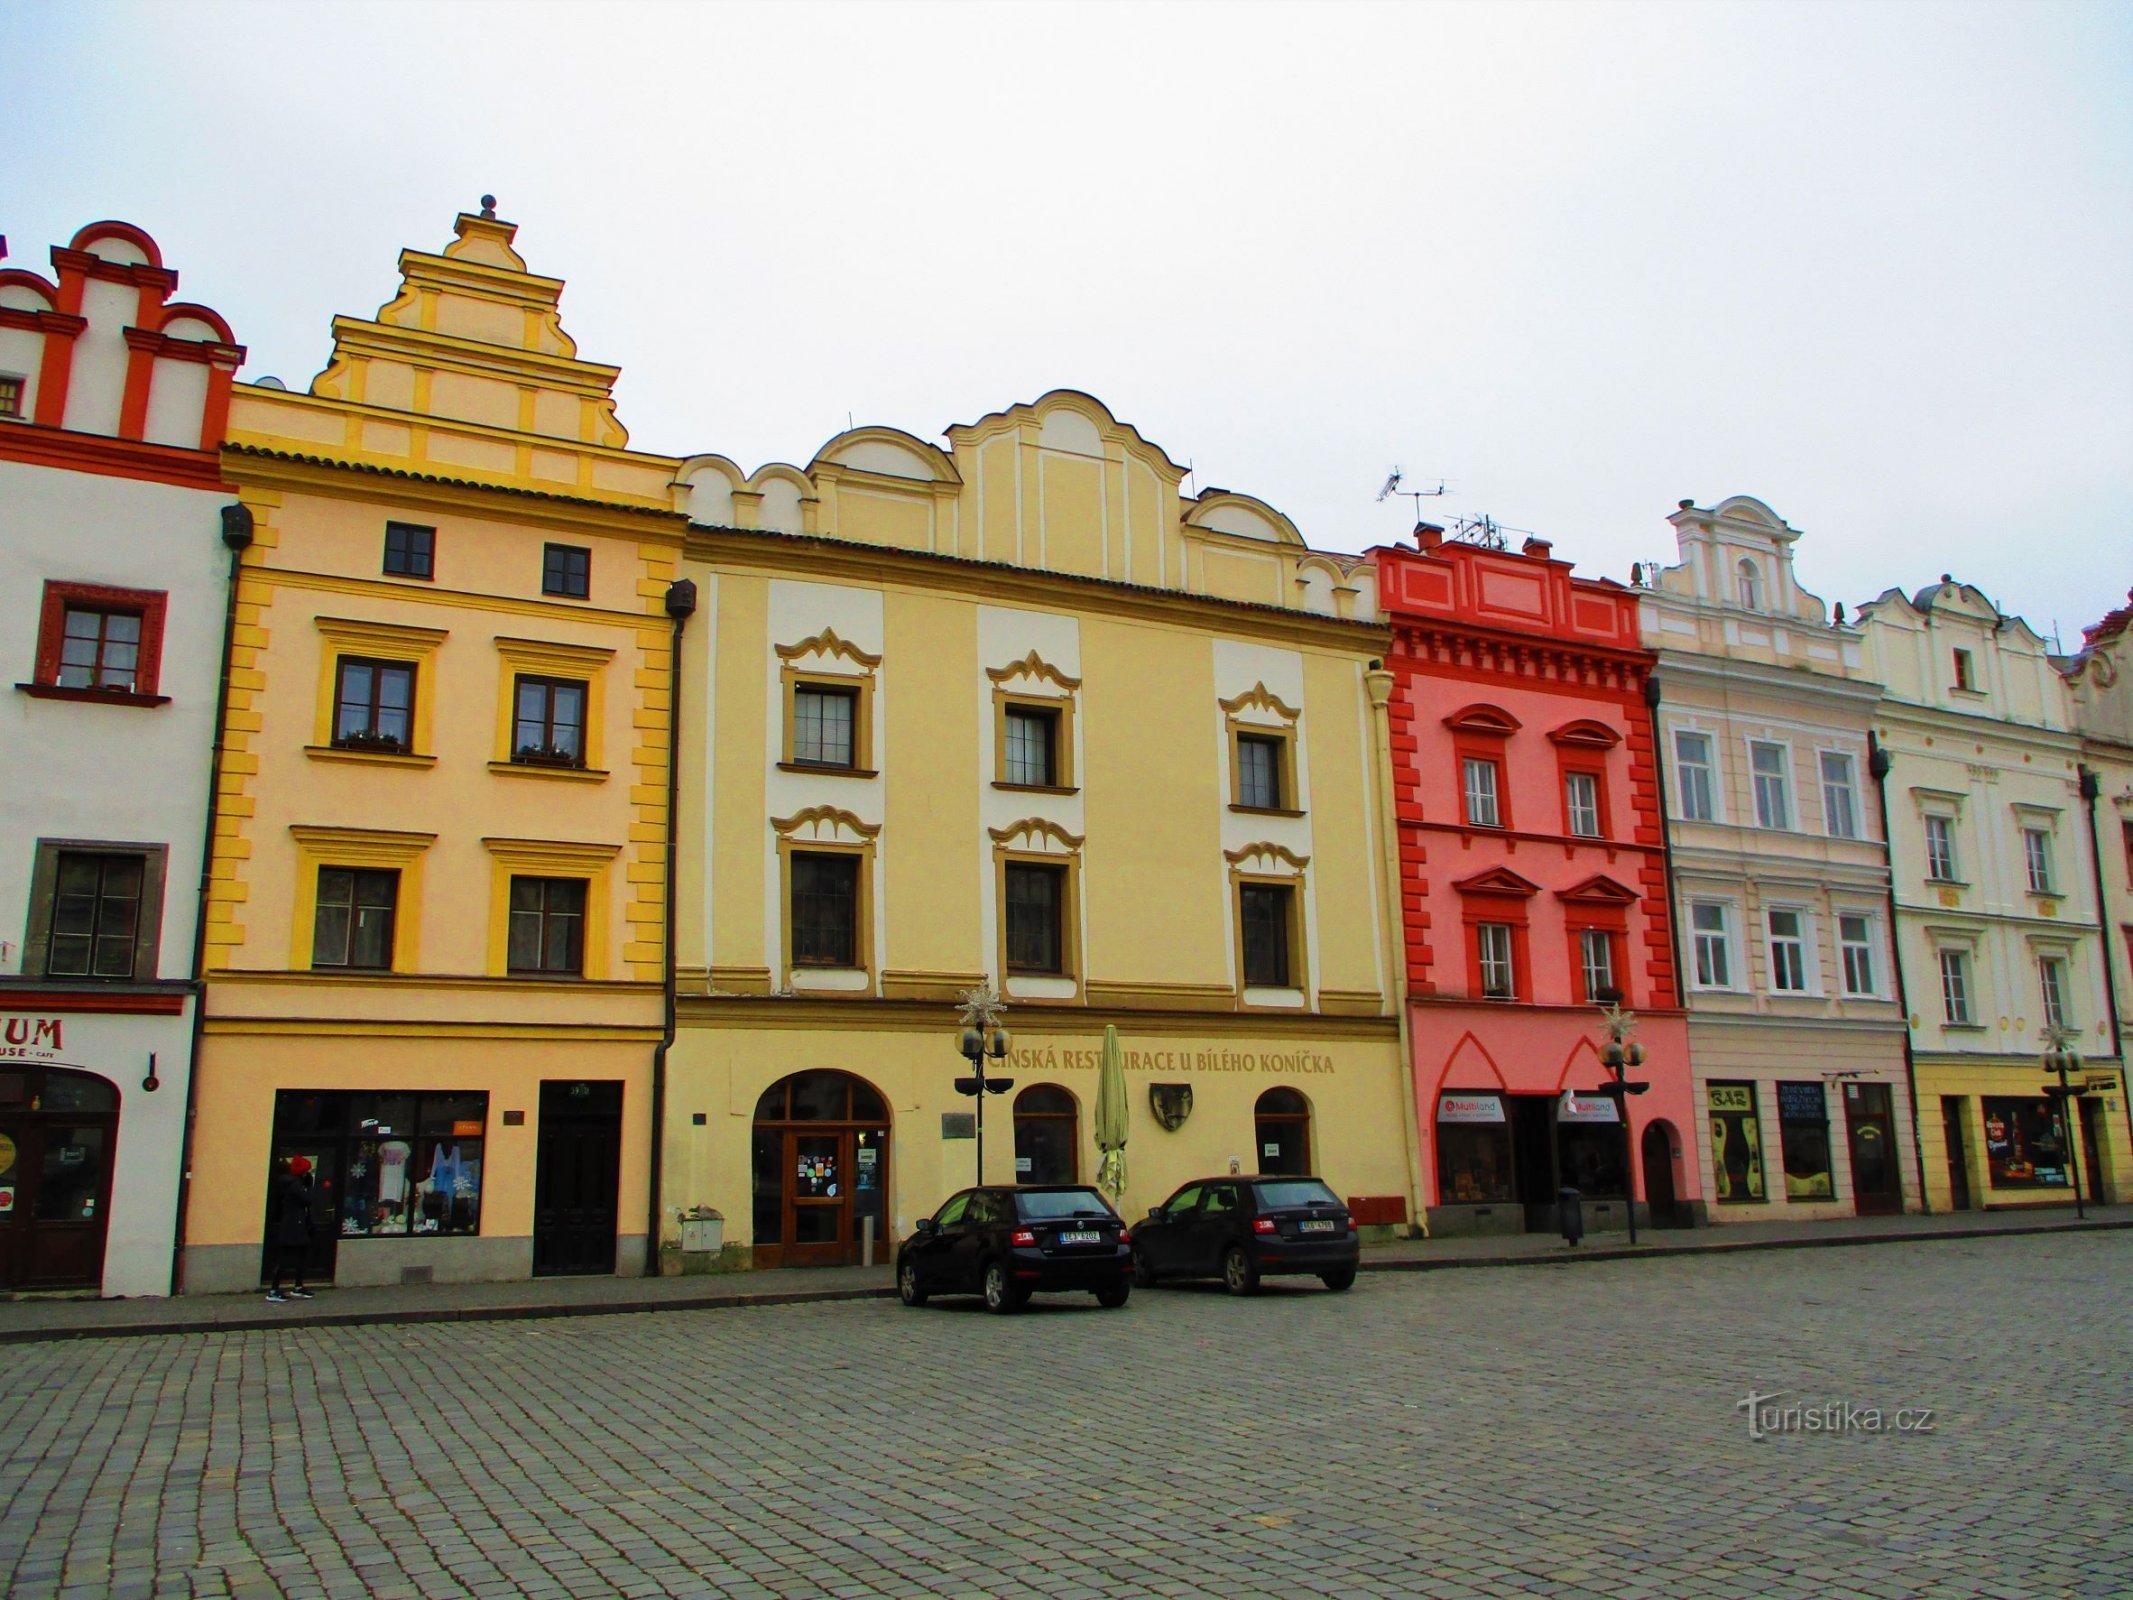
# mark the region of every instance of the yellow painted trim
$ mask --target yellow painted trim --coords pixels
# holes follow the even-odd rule
[[[394,948],[388,970],[399,974],[419,970],[423,855],[436,840],[437,834],[296,825],[288,829],[297,846],[295,900],[290,933],[290,968],[308,974],[312,966],[318,876],[321,868],[395,868],[400,875],[394,910]]]
[[[484,837],[481,842],[493,861],[488,954],[488,974],[497,977],[526,977],[509,970],[510,883],[515,874],[555,878],[583,877],[587,882],[582,971],[574,976],[597,981],[606,979],[609,966],[609,898],[613,864],[623,847],[609,844]]]
[[[1299,1046],[1323,1039],[1398,1039],[1396,1018],[1337,1016],[1294,1009],[1237,1011],[1230,990],[1215,985],[1207,1009],[1178,1004],[1133,1006],[1104,998],[1117,990],[1186,990],[1195,986],[1100,985],[1091,981],[1089,1006],[1051,1005],[1041,1001],[1018,1001],[1011,1011],[1017,1033],[1099,1036],[1107,1023],[1143,1036],[1261,1037],[1296,1034]],[[680,1025],[690,1028],[844,1031],[858,1035],[887,1032],[945,1035],[941,1006],[929,1001],[847,998],[812,993],[802,996],[682,996],[678,1003]]]
[[[247,569],[248,574],[269,586],[339,594],[372,599],[435,605],[454,610],[483,611],[530,617],[548,621],[562,617],[624,627],[642,627],[649,621],[665,622],[646,614],[589,607],[581,602],[544,601],[391,583],[283,568]]]
[[[416,676],[410,756],[434,758],[433,735],[436,673],[429,667],[430,657],[449,634],[449,630],[316,615],[312,621],[328,646],[321,653],[313,748],[332,749],[335,697],[340,660],[345,656],[379,660],[412,666]]]
[[[493,641],[502,662],[498,683],[496,739],[492,762],[512,762],[517,680],[521,674],[581,681],[586,685],[586,724],[584,730],[584,771],[604,771],[605,673],[616,652],[613,648],[582,646],[499,636]]]
[[[346,1019],[317,1019],[232,1017],[207,1019],[205,1032],[225,1036],[344,1037],[351,1039],[449,1037],[467,1039],[526,1040],[565,1042],[655,1042],[663,1036],[660,1028],[591,1025],[466,1023],[444,1020],[405,1022],[366,1019],[358,1025]]]
[[[1070,696],[1081,687],[1082,679],[1070,677],[1043,660],[1037,650],[1033,649],[1026,656],[1004,667],[986,669],[986,676],[997,685],[1005,686],[1011,678],[1025,677],[1038,682],[1049,682]]]
[[[981,972],[958,973],[946,972],[902,971],[890,969],[881,974],[881,992],[885,999],[949,1003],[954,1002],[959,995],[985,981],[987,976]]]
[[[1253,689],[1233,698],[1217,701],[1222,710],[1233,718],[1245,710],[1256,710],[1269,713],[1292,725],[1300,720],[1301,710],[1289,707],[1269,691],[1262,681],[1255,683]]]
[[[792,645],[773,645],[774,653],[782,660],[789,662],[817,654],[848,659],[869,674],[880,666],[883,658],[879,655],[869,654],[839,636],[833,628],[826,627],[819,633]]]
[[[866,841],[872,841],[881,832],[881,825],[865,823],[850,811],[825,805],[806,808],[790,817],[772,819],[772,827],[782,837],[790,837],[803,827],[825,823],[849,829]],[[803,847],[815,841],[798,841]]]

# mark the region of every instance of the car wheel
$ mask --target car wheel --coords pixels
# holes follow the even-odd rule
[[[1157,1272],[1151,1260],[1144,1249],[1137,1246],[1132,1250],[1132,1264],[1134,1281],[1140,1288],[1152,1288],[1157,1282]]]
[[[1232,1244],[1224,1252],[1221,1265],[1224,1284],[1228,1292],[1235,1295],[1251,1295],[1258,1289],[1258,1272],[1243,1245]]]
[[[1321,1274],[1321,1280],[1328,1290],[1336,1292],[1346,1291],[1352,1287],[1356,1278],[1356,1271],[1352,1267],[1328,1272]]]
[[[1100,1306],[1106,1309],[1116,1309],[1124,1306],[1128,1300],[1132,1286],[1122,1278],[1118,1282],[1104,1287],[1096,1291],[1096,1298]]]
[[[1025,1296],[1013,1282],[1005,1265],[996,1261],[987,1264],[982,1275],[982,1296],[987,1309],[995,1314],[1010,1314],[1020,1309]]]
[[[915,1263],[907,1260],[900,1267],[898,1273],[898,1291],[901,1302],[908,1307],[922,1307],[927,1303],[928,1293],[919,1283]]]

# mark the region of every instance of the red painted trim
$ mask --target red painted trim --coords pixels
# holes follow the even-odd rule
[[[192,302],[173,302],[160,309],[155,325],[158,331],[166,330],[173,321],[185,318],[197,319],[206,323],[215,330],[219,343],[225,346],[236,346],[235,335],[225,318],[211,308]],[[172,337],[172,343],[184,345],[205,345],[217,342],[202,340]]]
[[[1622,737],[1618,731],[1594,719],[1580,718],[1564,724],[1548,733],[1547,738],[1559,745],[1604,749],[1613,747],[1621,743]]]
[[[161,335],[145,332],[136,326],[124,329],[124,337],[128,347],[128,362],[118,429],[119,437],[129,440],[142,440],[158,346],[163,342]]]
[[[58,296],[57,286],[34,272],[18,268],[0,269],[0,287],[13,286],[27,287],[40,294],[45,298],[49,307],[56,308]],[[17,313],[34,316],[39,313],[25,311],[21,308],[9,308]]]
[[[207,391],[203,406],[199,448],[204,451],[217,450],[227,430],[227,423],[235,367],[218,362],[210,367]]]
[[[151,708],[170,703],[171,696],[158,694],[147,695],[96,689],[63,688],[55,685],[32,683],[16,683],[15,688],[33,698],[82,702],[132,707]]]
[[[41,318],[45,332],[37,401],[32,421],[39,425],[60,428],[64,419],[75,341],[87,326],[86,319],[70,312],[48,314]],[[64,315],[64,325],[57,324],[60,315]]]
[[[160,247],[150,234],[136,225],[113,219],[104,219],[84,225],[73,237],[69,244],[73,251],[86,253],[92,244],[108,238],[119,238],[131,243],[145,254],[151,267],[156,270],[164,270]]]
[[[1508,712],[1493,705],[1476,702],[1443,718],[1444,725],[1457,732],[1479,737],[1507,738],[1523,726],[1519,720]]]
[[[1452,739],[1453,776],[1457,789],[1460,823],[1471,830],[1486,832],[1507,832],[1512,828],[1511,779],[1504,737],[1493,732],[1480,735],[1457,730]],[[1475,822],[1467,814],[1465,763],[1469,760],[1485,763],[1495,768],[1497,820],[1494,824]]]
[[[84,250],[54,247],[51,259],[61,275],[62,294],[66,293],[68,277],[75,278],[74,294],[75,304],[67,309],[78,310],[83,287],[88,279],[134,286],[154,295],[151,305],[160,305],[177,286],[178,275],[175,270],[152,264],[113,262]],[[125,224],[112,224],[113,229],[125,228]]]
[[[22,1012],[181,1015],[188,997],[185,993],[117,993],[105,995],[70,991],[20,990],[0,985],[0,1011]]]
[[[51,580],[45,581],[35,664],[35,683],[57,689],[66,609],[69,604],[139,612],[142,624],[133,697],[154,697],[159,686],[160,660],[168,601],[167,593]],[[104,698],[103,691],[83,691],[90,698]]]
[[[69,431],[42,422],[51,391],[41,388],[38,403],[39,421],[33,424],[0,426],[0,459],[58,468],[212,490],[234,490],[222,480],[219,456],[212,452]]]

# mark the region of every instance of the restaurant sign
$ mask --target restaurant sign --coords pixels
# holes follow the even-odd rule
[[[10,1015],[0,1022],[0,1060],[55,1060],[63,1048],[63,1018]]]

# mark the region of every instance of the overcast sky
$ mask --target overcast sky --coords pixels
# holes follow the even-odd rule
[[[1254,493],[1290,514],[1314,546],[1355,550],[1405,533],[1413,503],[1373,499],[1391,465],[1456,492],[1424,507],[1545,533],[1582,571],[1624,577],[1632,559],[1671,558],[1674,502],[1757,494],[1799,529],[1802,581],[1848,603],[1952,571],[2069,643],[2133,584],[2133,5],[2103,4],[1024,5],[402,4],[0,4],[0,73],[16,134],[0,148],[0,223],[18,267],[106,215],[148,227],[194,297],[225,312],[261,373],[303,386],[325,361],[332,314],[371,315],[393,290],[400,247],[441,248],[455,213],[494,191],[533,270],[568,278],[563,317],[587,358],[621,365],[620,413],[640,448],[802,463],[851,417],[928,436],[1057,386],[1089,390],[1209,484]]]

